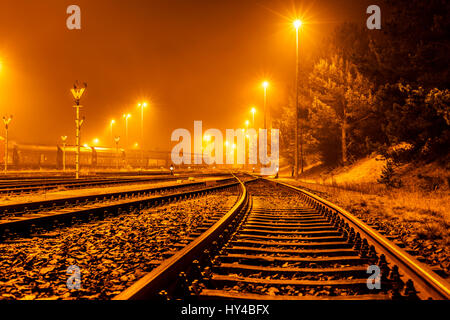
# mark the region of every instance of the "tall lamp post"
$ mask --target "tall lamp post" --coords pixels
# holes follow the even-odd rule
[[[251,108],[252,118],[252,125],[255,130],[255,118],[256,108],[254,107]]]
[[[123,118],[125,119],[125,126],[126,132],[125,130],[126,138],[126,145],[125,147],[126,149],[129,143],[128,136],[128,120],[131,116],[131,114],[123,114]]]
[[[144,103],[138,103],[138,107],[142,108],[141,109],[141,160],[143,166],[144,164],[144,154],[143,150],[144,144],[144,108],[148,107],[146,102],[142,102]]]
[[[111,139],[114,140],[113,127],[113,126],[116,122],[113,118],[110,122],[110,123]]]
[[[267,88],[269,85],[270,84],[266,81],[265,80],[262,84],[262,85],[264,89],[264,129],[267,129]]]
[[[299,39],[298,35],[299,33],[299,29],[303,23],[299,20],[294,20],[294,26],[296,30],[296,88],[296,99],[295,106],[296,104],[295,121],[295,175],[295,179],[298,179],[298,169],[299,163],[298,165],[299,155],[299,130],[300,132],[299,123],[299,109],[298,105],[299,95]],[[301,150],[301,173],[303,173],[303,161],[302,146],[300,146]]]
[[[66,142],[68,137],[66,136],[61,136],[61,138],[63,146],[63,170],[65,173],[66,169],[66,152],[65,154]]]
[[[116,136],[114,139],[116,146],[116,151],[117,165],[117,169],[119,169],[119,146],[120,136]]]
[[[75,161],[76,179],[79,179],[79,174],[80,168],[79,164],[80,152],[80,131],[82,124],[85,121],[82,119],[80,119],[80,114],[79,112],[81,107],[79,103],[80,103],[81,96],[82,96],[87,86],[85,82],[83,87],[79,87],[78,82],[76,82],[71,90],[72,94],[74,98],[75,105],[74,106],[76,109],[76,121],[75,119],[76,125],[76,159]]]
[[[11,121],[13,116],[11,115],[9,116],[3,117],[3,121],[5,126],[5,156],[4,169],[5,173],[7,172],[8,164],[8,133],[9,125]]]

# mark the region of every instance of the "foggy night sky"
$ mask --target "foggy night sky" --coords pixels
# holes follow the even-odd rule
[[[13,114],[10,132],[11,139],[20,143],[39,143],[51,145],[59,143],[61,135],[69,135],[69,143],[74,143],[75,121],[72,97],[69,91],[75,80],[88,83],[88,88],[82,100],[82,113],[86,118],[82,131],[82,144],[98,137],[102,145],[111,146],[109,121],[116,118],[115,134],[124,137],[123,112],[130,112],[130,142],[140,141],[140,112],[136,105],[138,101],[148,101],[150,105],[145,112],[145,144],[147,149],[171,150],[170,133],[177,128],[193,129],[193,120],[203,120],[203,129],[214,128],[224,129],[243,127],[246,119],[251,120],[250,107],[254,104],[258,109],[257,119],[262,120],[262,80],[269,79],[268,104],[274,108],[287,101],[287,89],[293,85],[295,78],[295,31],[291,24],[297,13],[306,24],[300,32],[300,53],[307,51],[313,55],[315,49],[339,22],[353,21],[365,24],[367,6],[377,2],[344,0],[310,1],[237,0],[94,0],[13,0],[0,0],[0,115]],[[81,7],[81,31],[66,29],[66,8],[73,3]],[[0,134],[4,135],[3,125]]]

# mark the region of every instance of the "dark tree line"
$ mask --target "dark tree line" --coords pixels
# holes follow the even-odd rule
[[[377,151],[395,161],[425,160],[447,160],[450,143],[450,94],[449,87],[450,27],[449,23],[450,2],[438,0],[421,1],[417,0],[384,0],[381,6],[384,16],[382,30],[369,30],[363,26],[344,24],[337,28],[323,50],[324,54],[311,63],[306,80],[300,83],[299,116],[307,161],[312,162],[311,154],[317,155],[326,165],[346,164]],[[295,99],[290,99],[277,123],[281,130],[281,149],[293,164],[294,144],[294,121]]]

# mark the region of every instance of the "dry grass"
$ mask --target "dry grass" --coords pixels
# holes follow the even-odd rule
[[[450,179],[448,167],[442,167],[436,163],[424,164],[407,164],[395,168],[395,177],[401,179],[403,187],[397,189],[387,188],[385,185],[378,183],[385,161],[375,156],[359,160],[351,165],[330,170],[318,165],[315,169],[305,172],[301,180],[286,179],[287,182],[304,188],[334,203],[365,220],[379,225],[386,233],[404,244],[408,250],[423,258],[423,261],[433,266],[438,266],[450,275]]]
[[[386,189],[383,185],[372,183],[348,183],[340,185],[336,183],[332,185],[320,184],[314,184],[306,182],[301,182],[301,184],[309,189],[325,193],[329,199],[338,203],[342,206],[350,210],[360,209],[363,208],[366,213],[377,219],[392,219],[408,227],[413,235],[421,239],[428,239],[439,240],[443,246],[450,246],[450,193],[446,191],[425,192],[418,190],[392,189]]]

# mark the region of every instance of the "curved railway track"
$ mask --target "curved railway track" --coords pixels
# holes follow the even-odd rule
[[[149,271],[174,254],[211,227],[225,214],[238,198],[239,183],[233,178],[220,180],[213,186],[201,186],[191,190],[179,189],[172,193],[145,198],[128,198],[127,208],[114,208],[110,206],[108,210],[100,210],[103,219],[74,225],[70,227],[55,225],[53,231],[41,230],[30,236],[6,238],[4,242],[0,242],[0,249],[2,257],[0,261],[0,299],[106,299],[112,297]],[[66,285],[66,269],[68,265],[75,265],[90,275],[83,279],[82,290],[67,290]],[[93,214],[95,209],[86,209],[85,216]],[[135,201],[140,201],[139,207]]]
[[[197,173],[193,175],[186,175],[184,174],[173,176],[169,174],[157,174],[152,176],[148,176],[113,178],[85,178],[77,180],[70,178],[63,179],[57,178],[46,179],[39,181],[35,179],[11,180],[0,180],[0,194],[8,194],[6,195],[20,194],[46,191],[59,188],[69,189],[80,188],[121,185],[133,183],[143,183],[167,181],[182,179],[186,179],[189,177],[196,177],[198,178],[212,176],[210,175],[220,176],[221,174],[213,174]],[[223,174],[221,175],[225,176],[228,174]]]
[[[120,294],[114,299],[179,299],[192,296],[202,299],[267,299],[292,300],[315,299],[425,299],[448,300],[450,296],[450,284],[376,231],[343,209],[304,190],[282,183],[264,180],[251,180],[244,183],[240,182],[240,198],[233,207],[217,222],[192,242]],[[380,273],[372,277],[377,268]],[[376,278],[378,285],[370,278]]]
[[[38,228],[57,226],[62,223],[71,223],[77,220],[90,219],[130,211],[139,210],[173,201],[205,195],[216,190],[238,185],[234,177],[205,182],[195,182],[143,189],[116,192],[41,201],[0,206],[0,241],[11,237],[18,233],[32,233]],[[206,186],[212,183],[217,184],[213,186]]]

